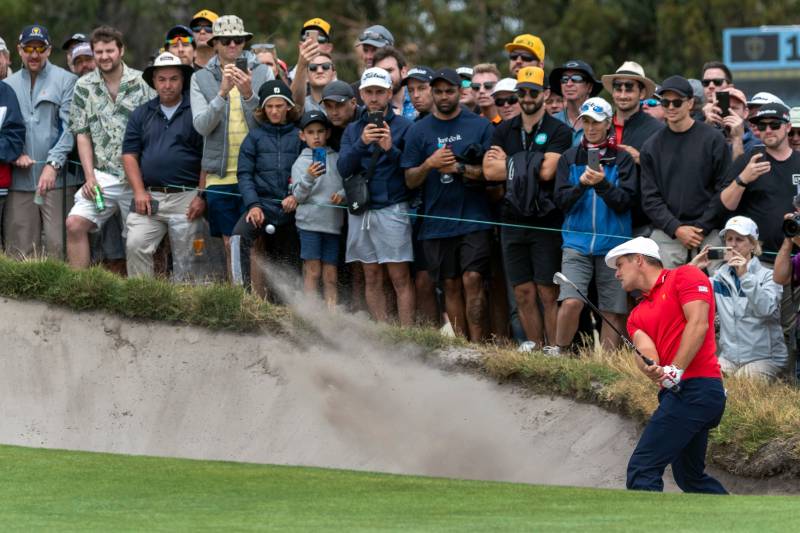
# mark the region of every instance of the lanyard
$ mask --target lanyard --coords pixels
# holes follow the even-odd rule
[[[534,128],[531,134],[530,143],[528,141],[528,137],[523,124],[520,120],[520,134],[522,146],[524,151],[529,151],[532,144],[535,139],[543,121],[543,118]]]

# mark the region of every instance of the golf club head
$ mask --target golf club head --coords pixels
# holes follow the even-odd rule
[[[557,285],[562,285],[570,282],[568,278],[560,272],[556,272],[553,277],[553,282]]]

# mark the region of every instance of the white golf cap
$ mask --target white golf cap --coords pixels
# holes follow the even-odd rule
[[[658,244],[653,239],[642,237],[637,237],[619,245],[608,252],[605,257],[605,261],[608,267],[612,268],[616,268],[616,261],[619,257],[631,254],[639,254],[657,259],[661,261]]]
[[[779,97],[771,93],[767,92],[758,92],[749,100],[746,103],[747,106],[759,106],[770,103],[778,103],[782,105],[786,105]]]
[[[595,97],[587,99],[582,105],[581,104],[579,117],[587,116],[598,122],[612,119],[613,111],[611,105],[604,99],[600,97]]]
[[[516,92],[517,81],[512,78],[504,78],[499,80],[491,93],[491,95],[501,92]]]
[[[390,74],[384,69],[377,67],[372,67],[365,70],[360,81],[359,90],[369,87],[378,87],[386,89],[392,89],[392,80]]]
[[[727,221],[724,227],[719,233],[720,239],[725,240],[725,235],[728,230],[732,230],[742,236],[749,236],[758,239],[759,237],[759,233],[757,225],[752,219],[744,216],[734,216]]]
[[[790,111],[790,120],[792,128],[796,128],[800,127],[800,107],[793,107]]]

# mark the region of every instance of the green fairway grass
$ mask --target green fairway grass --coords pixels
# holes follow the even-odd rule
[[[114,455],[0,446],[0,523],[3,530],[104,531],[136,530],[203,531],[271,530],[290,531],[329,530],[349,531],[402,530],[446,531],[487,530],[523,531],[742,531],[798,531],[798,498],[770,496],[713,496],[645,493],[455,480],[320,469]]]

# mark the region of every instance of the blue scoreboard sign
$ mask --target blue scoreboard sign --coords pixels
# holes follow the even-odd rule
[[[800,26],[765,26],[754,28],[728,28],[723,31],[724,61],[732,70],[769,70],[800,69]]]

